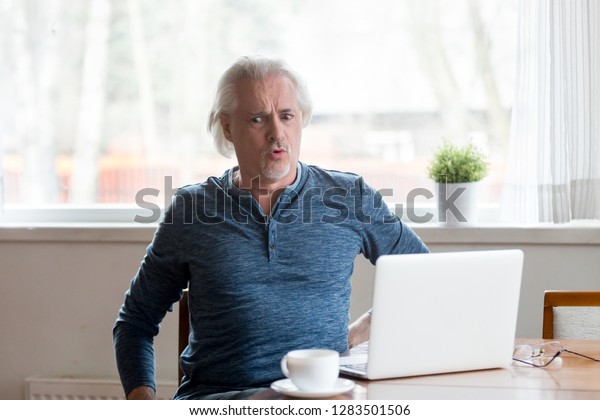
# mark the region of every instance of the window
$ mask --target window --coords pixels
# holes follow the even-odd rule
[[[83,206],[136,205],[136,194],[147,187],[161,192],[154,199],[160,205],[175,186],[202,181],[236,163],[218,156],[206,131],[206,118],[218,77],[237,56],[257,53],[282,57],[304,76],[316,105],[313,121],[304,133],[301,159],[308,163],[360,173],[376,188],[394,189],[394,201],[403,202],[411,188],[434,188],[426,176],[427,161],[444,138],[458,142],[471,140],[489,154],[492,167],[483,201],[499,201],[504,172],[515,71],[517,12],[516,1],[375,0],[295,0],[283,2],[274,0],[164,1],[155,0],[48,2],[20,0],[0,2],[0,90],[8,93],[0,96],[0,173],[3,179],[4,207]]]

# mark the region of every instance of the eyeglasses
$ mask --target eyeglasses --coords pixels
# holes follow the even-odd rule
[[[589,356],[566,349],[557,341],[545,342],[540,346],[535,348],[530,345],[520,345],[515,347],[513,354],[513,360],[525,364],[536,367],[546,367],[556,359],[563,352],[573,354],[593,361],[600,362],[600,359]]]

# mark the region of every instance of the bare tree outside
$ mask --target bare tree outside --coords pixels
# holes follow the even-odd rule
[[[423,72],[427,75],[438,102],[440,114],[443,120],[446,136],[453,141],[462,142],[467,140],[471,125],[469,114],[463,98],[463,93],[456,79],[454,71],[443,43],[443,33],[440,21],[442,10],[440,0],[422,0],[420,1],[409,2],[412,12],[411,31],[413,36],[414,50],[418,56]]]
[[[146,50],[146,40],[140,8],[140,0],[128,0],[128,7],[132,38],[132,48],[137,85],[139,94],[139,109],[142,137],[142,141],[146,157],[152,160],[159,156],[163,148],[159,140],[157,135],[155,113],[154,109],[156,102],[154,92],[153,82]]]
[[[485,23],[482,17],[480,0],[468,0],[468,4],[469,16],[472,24],[476,66],[478,70],[487,99],[487,112],[489,116],[490,124],[490,129],[489,131],[494,138],[493,147],[497,150],[505,149],[508,145],[509,137],[509,114],[502,101],[497,81],[497,76],[494,72],[491,57],[492,40],[489,33],[486,29]]]
[[[95,202],[96,196],[97,162],[100,155],[100,149],[104,126],[106,58],[107,41],[109,34],[110,12],[111,5],[109,0],[91,0],[85,35],[85,51],[83,64],[80,103],[78,114],[78,128],[73,151],[73,172],[71,178],[70,199],[71,203],[86,203]]]
[[[23,171],[19,186],[28,192],[20,195],[21,200],[29,204],[37,205],[54,201],[57,193],[57,183],[54,168],[54,161],[56,137],[54,91],[56,87],[56,78],[58,55],[58,44],[53,29],[59,16],[60,1],[54,0],[39,5],[32,1],[18,2],[15,6],[13,17],[13,34],[14,72],[16,96],[16,106],[19,111],[15,116],[15,134],[20,140],[20,151],[23,157]],[[42,38],[45,42],[46,48],[40,48]]]

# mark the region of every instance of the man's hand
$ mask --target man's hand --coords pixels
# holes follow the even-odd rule
[[[349,348],[354,347],[368,340],[369,338],[370,325],[371,321],[371,316],[369,313],[365,313],[358,319],[349,326],[348,342]]]
[[[126,395],[127,400],[152,400],[156,399],[156,393],[154,389],[150,387],[144,386],[135,388]]]

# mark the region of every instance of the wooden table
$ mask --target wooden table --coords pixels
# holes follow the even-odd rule
[[[512,365],[507,368],[393,379],[372,381],[357,380],[354,390],[333,398],[341,400],[417,400],[422,399],[435,400],[454,399],[458,400],[499,399],[600,399],[600,362],[596,362],[568,353],[564,353],[545,368]],[[600,359],[600,340],[559,340],[564,348],[585,354]],[[272,390],[268,390],[255,395],[253,399],[290,399]],[[538,344],[544,342],[540,339],[517,339],[516,344]]]

